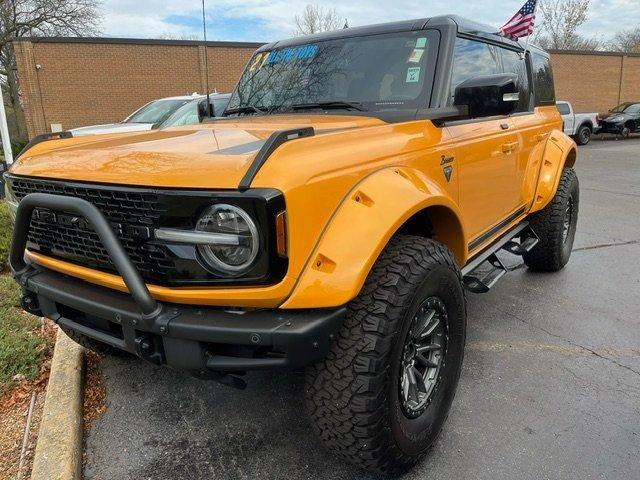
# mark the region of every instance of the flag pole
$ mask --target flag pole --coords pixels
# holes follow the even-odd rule
[[[5,109],[4,105],[4,101],[1,88],[0,89],[0,134],[2,138],[2,146],[4,154],[4,160],[8,166],[13,163],[13,157],[12,150],[9,133],[7,122]],[[2,171],[1,169],[0,174],[1,176]]]
[[[529,45],[530,39],[533,34],[533,31],[528,35],[523,54],[523,57],[526,57],[526,55]],[[541,0],[536,0],[534,6],[534,13],[533,11],[534,19],[534,29],[535,27],[536,15],[538,6],[538,2]]]

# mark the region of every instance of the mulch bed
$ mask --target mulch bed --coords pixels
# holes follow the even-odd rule
[[[46,353],[46,357],[41,365],[39,374],[35,379],[22,381],[16,387],[5,393],[0,397],[0,480],[29,479],[45,397],[45,393],[50,370],[53,351],[51,347]],[[19,477],[18,470],[28,410],[33,392],[37,395],[32,417],[23,467]],[[50,344],[54,345],[57,328],[54,323],[47,320],[43,324],[41,334],[48,338]]]
[[[86,350],[86,367],[84,392],[83,416],[85,433],[89,431],[94,421],[106,411],[106,386],[104,377],[102,373],[100,364],[102,359],[100,355],[94,352]]]

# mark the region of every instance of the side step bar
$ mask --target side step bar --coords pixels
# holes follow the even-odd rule
[[[491,245],[471,260],[462,270],[463,282],[466,289],[474,293],[487,293],[509,270],[497,256],[497,251],[504,250],[520,257],[537,245],[540,240],[525,220],[503,235]]]

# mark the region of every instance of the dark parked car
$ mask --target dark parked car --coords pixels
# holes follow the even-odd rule
[[[640,102],[626,102],[612,109],[607,117],[602,120],[600,133],[611,133],[627,137],[631,133],[640,132]]]

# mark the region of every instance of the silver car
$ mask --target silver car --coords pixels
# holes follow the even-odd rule
[[[70,130],[74,137],[80,136],[100,134],[133,132],[150,130],[156,127],[164,121],[173,113],[181,107],[196,98],[204,98],[200,95],[193,95],[189,96],[183,96],[169,97],[151,101],[134,112],[121,122],[115,123],[89,126],[77,128]]]
[[[201,122],[203,117],[208,115],[206,108],[206,97],[202,96],[192,100],[179,108],[160,124],[159,128],[164,128],[183,125],[197,124]],[[219,117],[225,110],[229,102],[231,95],[230,93],[218,94],[210,94],[210,102],[213,109],[213,117]]]

